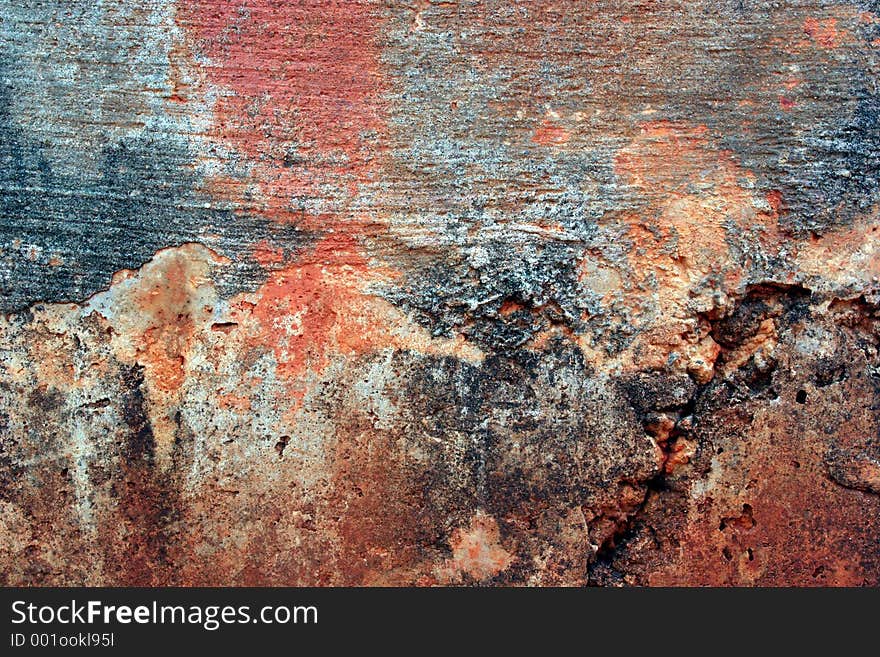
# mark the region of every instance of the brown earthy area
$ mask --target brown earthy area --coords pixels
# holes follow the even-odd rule
[[[880,5],[875,1],[647,0],[549,1],[133,0],[0,0],[0,581],[6,585],[880,585]]]

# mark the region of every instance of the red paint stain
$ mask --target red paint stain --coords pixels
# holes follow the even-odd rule
[[[209,82],[219,91],[214,111],[214,137],[244,157],[249,174],[245,182],[218,179],[209,191],[235,203],[241,209],[317,232],[336,230],[293,263],[286,262],[284,250],[267,239],[253,246],[254,259],[270,272],[252,307],[242,299],[237,311],[255,321],[248,339],[252,348],[273,353],[278,375],[288,382],[292,410],[297,408],[304,393],[306,373],[319,374],[335,354],[368,350],[371,339],[383,343],[366,320],[377,319],[358,284],[369,276],[367,261],[361,254],[360,237],[383,228],[381,220],[352,213],[301,210],[293,199],[313,200],[319,206],[330,198],[335,205],[345,205],[356,197],[362,184],[374,178],[385,132],[383,100],[384,85],[378,62],[382,24],[375,4],[363,1],[309,0],[302,2],[279,2],[275,0],[195,0],[180,7],[177,20],[186,28],[196,51],[209,62],[204,67]]]
[[[379,22],[371,3],[324,0],[290,3],[271,0],[194,0],[179,7],[178,18],[192,36],[200,53],[208,58],[208,79],[222,90],[215,108],[217,135],[248,159],[264,197],[257,209],[280,221],[295,220],[308,223],[319,219],[290,212],[290,199],[296,196],[315,197],[323,187],[335,185],[355,192],[359,181],[369,178],[383,130],[381,100],[383,82],[377,66]]]
[[[238,150],[253,157],[275,157],[278,144],[293,139],[307,152],[340,150],[352,159],[352,166],[363,165],[361,132],[382,127],[375,102],[382,89],[377,69],[375,39],[378,26],[370,6],[366,3],[322,1],[282,3],[271,0],[195,0],[180,7],[181,18],[198,39],[204,53],[210,57],[209,74],[214,83],[230,89],[235,94],[220,99],[218,112],[225,137],[235,144]]]

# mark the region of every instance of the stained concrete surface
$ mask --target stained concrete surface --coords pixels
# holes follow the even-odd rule
[[[0,5],[0,401],[0,571],[4,584],[419,585],[877,585],[880,581],[880,487],[878,315],[878,58],[880,10],[876,2],[756,1],[445,2],[210,0],[95,3],[4,0]]]

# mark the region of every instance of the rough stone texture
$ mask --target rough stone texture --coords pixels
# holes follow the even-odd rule
[[[0,0],[0,312],[0,578],[3,584],[276,585],[530,584],[535,585],[880,585],[880,270],[878,86],[880,11],[877,2],[702,0],[576,2],[173,0]]]

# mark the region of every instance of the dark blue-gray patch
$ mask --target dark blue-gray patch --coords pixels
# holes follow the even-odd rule
[[[218,270],[217,284],[224,295],[255,288],[266,279],[266,272],[252,256],[253,244],[265,240],[283,249],[289,259],[312,238],[292,224],[281,225],[266,218],[236,211],[229,205],[219,206],[197,190],[201,181],[192,166],[193,154],[181,138],[145,130],[135,138],[108,145],[100,155],[100,176],[60,174],[47,157],[35,133],[15,125],[12,114],[12,86],[0,83],[0,312],[18,311],[36,302],[76,302],[108,286],[113,272],[141,267],[161,248],[193,242],[202,243],[230,260]]]

